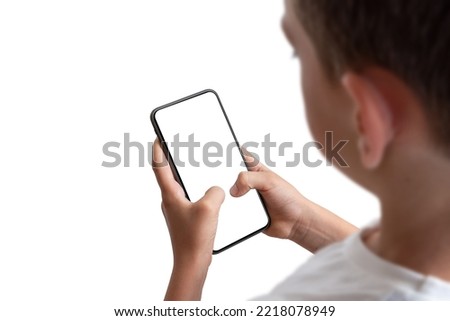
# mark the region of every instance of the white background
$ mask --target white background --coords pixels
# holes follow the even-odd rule
[[[83,1],[0,1],[0,196],[0,319],[48,319],[112,319],[112,307],[145,307],[162,299],[171,270],[171,246],[160,207],[160,196],[150,165],[139,169],[136,155],[131,167],[103,168],[100,163],[108,158],[102,154],[103,144],[109,141],[123,142],[125,132],[129,132],[132,140],[145,143],[154,141],[154,133],[149,121],[150,111],[155,107],[206,88],[215,89],[219,94],[240,141],[261,141],[268,132],[277,142],[292,141],[297,147],[311,140],[304,117],[298,80],[299,74],[298,64],[280,29],[283,6],[281,1],[234,0],[208,1],[107,1],[91,0]],[[289,242],[260,235],[214,258],[204,292],[204,300],[245,300],[266,292],[308,258],[308,252]],[[283,157],[275,158],[281,164],[275,170],[292,183],[306,196],[338,213],[359,227],[377,216],[378,201],[331,168],[282,167]]]

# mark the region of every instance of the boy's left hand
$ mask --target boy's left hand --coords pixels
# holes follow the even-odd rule
[[[183,189],[174,178],[171,169],[166,160],[160,144],[157,139],[153,146],[153,169],[162,194],[162,208],[170,234],[174,258],[174,264],[171,281],[166,294],[166,300],[193,300],[200,299],[201,292],[208,268],[211,262],[214,242],[217,226],[219,210],[225,196],[223,190],[218,187],[211,187],[200,200],[194,203],[186,199]]]

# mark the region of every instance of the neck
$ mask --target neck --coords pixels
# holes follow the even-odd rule
[[[380,194],[380,198],[382,206],[382,216],[379,230],[369,235],[366,241],[369,247],[380,256],[388,260],[426,275],[432,275],[450,282],[450,219],[450,160],[443,158],[415,154],[409,161],[408,165],[389,174],[389,183],[396,188]]]

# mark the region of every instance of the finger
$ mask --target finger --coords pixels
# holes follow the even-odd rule
[[[230,194],[235,197],[244,196],[249,190],[254,189],[261,191],[263,191],[271,188],[273,185],[270,175],[271,173],[270,171],[266,172],[262,171],[263,172],[252,172],[249,171],[245,172],[241,172],[238,177],[235,183],[230,190]]]
[[[176,195],[180,193],[181,186],[178,183],[174,178],[172,172],[160,143],[158,139],[156,139],[153,145],[153,150],[152,164],[153,170],[157,180],[159,186],[163,194],[171,194]]]
[[[258,171],[269,171],[269,169],[261,163],[262,162],[258,159],[257,155],[250,152],[244,147],[241,148],[244,158],[244,160],[246,164],[249,171],[257,172]]]
[[[209,211],[214,210],[220,208],[220,207],[223,202],[225,198],[225,194],[223,190],[219,187],[215,186],[207,190],[204,196],[196,203],[197,205],[206,206]]]

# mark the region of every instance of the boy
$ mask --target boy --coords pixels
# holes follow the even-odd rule
[[[424,1],[420,0],[285,0],[286,12],[282,23],[284,31],[301,62],[302,87],[309,126],[314,137],[319,143],[325,131],[333,131],[336,138],[351,141],[341,153],[349,166],[339,168],[355,181],[378,196],[382,209],[381,220],[374,226],[362,231],[305,198],[284,180],[260,164],[240,174],[229,193],[239,198],[252,188],[258,190],[264,198],[272,223],[265,233],[271,236],[291,240],[317,254],[261,300],[401,300],[450,299],[450,198],[448,194],[450,183],[450,66],[447,59],[450,48],[450,5],[447,0]],[[190,203],[173,177],[169,166],[153,168],[162,193],[162,207],[171,237],[174,255],[174,267],[166,295],[167,300],[200,300],[210,261],[219,210],[225,192],[214,186],[197,203]],[[157,141],[154,148],[154,161],[161,162],[164,156]]]

